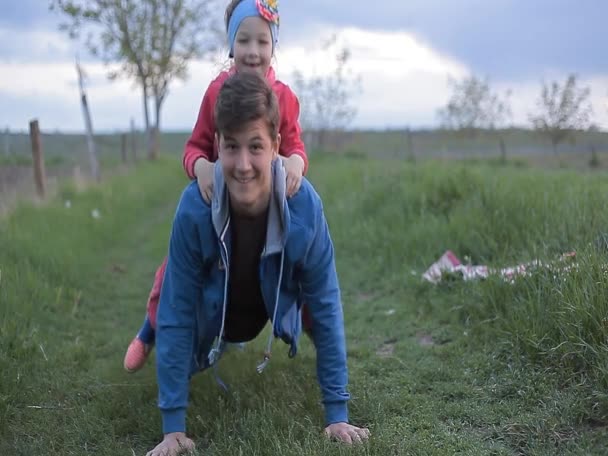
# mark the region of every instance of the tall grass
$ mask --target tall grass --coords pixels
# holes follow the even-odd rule
[[[426,164],[317,157],[311,164],[311,179],[322,196],[335,246],[345,306],[353,398],[352,420],[373,427],[374,441],[354,454],[589,454],[590,449],[605,448],[606,434],[594,430],[608,423],[607,366],[606,244],[603,235],[608,217],[605,208],[606,185],[603,176],[561,171],[548,172],[482,165]],[[150,365],[135,376],[126,376],[120,365],[124,349],[140,322],[154,270],[166,250],[170,223],[177,199],[186,182],[178,164],[166,161],[141,167],[130,177],[120,176],[82,193],[68,187],[48,207],[21,206],[0,224],[0,454],[38,454],[61,455],[146,453],[160,438],[154,370]],[[314,351],[305,338],[296,361],[282,357],[279,347],[268,376],[254,375],[263,341],[254,341],[246,352],[233,354],[221,368],[234,393],[220,396],[211,376],[193,379],[188,428],[205,454],[352,454],[319,439],[321,412],[314,377]],[[566,251],[576,250],[578,267],[565,274],[541,270],[512,284],[496,279],[474,282],[446,281],[437,286],[422,282],[420,274],[447,249],[474,262],[503,267],[537,258],[550,261]],[[429,347],[415,342],[418,332],[431,334],[435,344]]]
[[[110,328],[114,323],[106,318],[117,310],[116,302],[102,302],[111,295],[105,290],[95,290],[95,280],[117,273],[108,269],[107,259],[101,260],[102,255],[121,247],[136,229],[146,234],[146,226],[152,227],[155,222],[151,209],[161,205],[163,218],[168,226],[172,207],[167,205],[167,193],[175,194],[171,202],[173,208],[179,196],[179,184],[184,180],[175,165],[168,168],[166,161],[161,164],[142,165],[138,179],[120,177],[106,181],[103,187],[93,187],[85,192],[79,192],[71,185],[64,187],[58,198],[44,207],[24,203],[9,216],[0,222],[0,373],[0,418],[0,436],[19,409],[30,405],[27,400],[37,401],[65,397],[68,385],[74,386],[73,369],[77,369],[79,381],[86,382],[86,372],[95,362],[93,345],[102,341],[109,334],[101,329]]]
[[[420,286],[419,275],[447,249],[451,249],[461,258],[468,257],[473,264],[486,264],[497,267],[508,266],[536,259],[552,261],[565,252],[576,251],[578,268],[568,273],[541,270],[512,284],[495,279],[475,284],[451,284],[439,287],[445,298],[442,305],[458,308],[461,320],[477,327],[488,327],[495,338],[497,330],[508,343],[524,349],[527,354],[550,365],[593,372],[604,387],[608,386],[608,261],[604,235],[608,229],[607,191],[608,183],[604,175],[586,175],[569,171],[549,171],[433,163],[416,166],[405,164],[350,160],[337,174],[334,168],[320,164],[314,167],[313,175],[331,208],[328,214],[340,261],[349,277],[368,293],[383,288],[397,290],[414,286],[426,291],[433,286]],[[448,309],[432,308],[433,312],[444,312]],[[420,296],[423,302],[428,294],[423,291]]]

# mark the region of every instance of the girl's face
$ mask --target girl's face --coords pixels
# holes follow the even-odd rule
[[[236,70],[254,72],[265,77],[270,66],[273,48],[272,37],[269,25],[265,20],[260,17],[247,17],[241,23],[237,32],[233,48],[233,53]]]

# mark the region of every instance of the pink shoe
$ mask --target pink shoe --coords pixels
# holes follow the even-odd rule
[[[136,336],[130,344],[125,355],[123,365],[126,371],[130,373],[133,373],[139,370],[144,366],[151,351],[151,346],[146,344],[138,338]]]

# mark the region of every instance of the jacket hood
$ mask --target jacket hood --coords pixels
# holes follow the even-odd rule
[[[271,171],[272,175],[271,184],[271,195],[269,203],[268,222],[266,240],[263,256],[280,253],[286,244],[290,217],[287,206],[286,191],[286,172],[281,159],[277,158],[271,162]],[[220,160],[216,160],[214,167],[214,189],[211,206],[213,227],[219,239],[223,239],[230,220],[230,201],[228,188],[226,184]]]

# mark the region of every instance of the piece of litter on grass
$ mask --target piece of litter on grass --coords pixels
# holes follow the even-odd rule
[[[47,409],[52,410],[56,409],[60,410],[64,410],[71,409],[74,407],[56,406],[48,406],[32,405],[28,405],[30,406],[26,406],[26,408],[41,410]]]
[[[71,208],[71,202],[70,200],[66,200],[64,204],[65,208],[69,208],[67,209]]]
[[[392,356],[394,352],[395,347],[395,343],[386,343],[381,346],[381,347],[377,349],[376,353],[379,357],[383,358],[387,358]]]
[[[45,361],[49,362],[48,361],[48,359],[44,349],[42,345],[43,344],[39,344],[39,346],[44,357]]]
[[[99,219],[101,215],[99,210],[97,209],[93,209],[91,212],[91,216],[95,219]]]
[[[95,384],[94,387],[97,388],[104,388],[127,387],[132,388],[153,387],[157,385],[154,383],[109,383],[105,384],[99,383],[101,384]]]
[[[394,314],[396,312],[395,309],[390,309],[386,311],[385,310],[385,315],[390,316]]]
[[[528,276],[534,270],[541,268],[550,269],[554,274],[554,278],[558,278],[556,272],[565,273],[577,268],[577,263],[565,263],[576,257],[576,252],[566,252],[552,262],[544,262],[537,259],[510,267],[494,269],[484,265],[474,265],[470,264],[470,258],[465,255],[465,260],[468,264],[463,264],[457,256],[451,251],[447,250],[444,254],[423,273],[422,278],[427,281],[435,284],[439,282],[443,279],[445,274],[447,274],[459,277],[466,281],[478,279],[485,279],[492,275],[498,276],[507,282],[513,284],[518,277]]]

